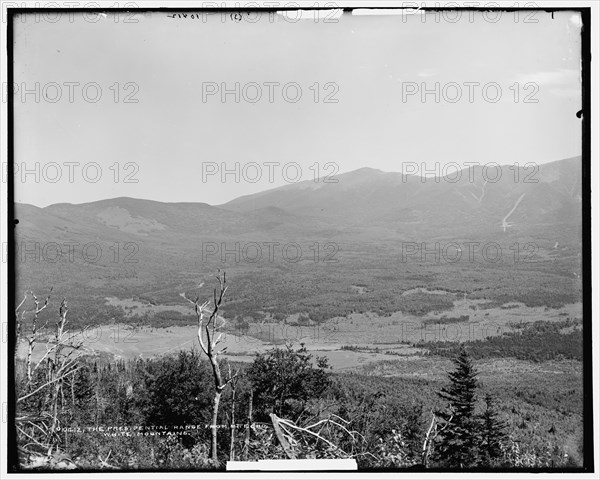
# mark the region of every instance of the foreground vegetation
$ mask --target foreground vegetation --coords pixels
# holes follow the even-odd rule
[[[56,469],[222,469],[226,460],[290,458],[355,458],[361,469],[438,468],[560,468],[582,466],[581,423],[581,402],[576,390],[569,395],[558,386],[548,387],[542,382],[515,390],[497,381],[492,385],[480,379],[474,359],[482,355],[477,341],[451,353],[454,363],[445,380],[406,377],[384,378],[365,375],[332,373],[325,358],[314,358],[302,344],[298,349],[289,344],[258,355],[251,364],[219,362],[217,315],[212,313],[207,321],[196,297],[198,324],[206,329],[202,352],[192,350],[153,359],[110,361],[83,354],[69,336],[66,300],[59,305],[55,338],[44,345],[35,345],[35,333],[17,332],[29,341],[29,351],[45,346],[46,352],[39,362],[31,362],[31,354],[16,363],[18,445],[21,468]],[[541,325],[524,328],[523,336],[578,333],[577,325],[572,322],[547,329]],[[49,299],[40,302],[35,296],[35,309],[29,322],[18,325],[37,325],[42,313],[50,309]],[[225,290],[215,291],[211,312],[217,312]],[[554,412],[552,425],[542,422],[543,412]]]
[[[323,436],[340,449],[332,449],[324,441],[298,440],[296,447],[298,458],[355,457],[361,469],[424,467],[423,445],[434,417],[439,432],[450,418],[441,416],[443,411],[452,412],[452,402],[447,403],[437,394],[447,385],[419,379],[394,379],[329,373],[323,364],[313,369],[309,353],[288,346],[258,357],[252,365],[234,365],[244,372],[233,396],[231,389],[224,395],[219,423],[218,463],[210,461],[210,430],[212,398],[210,365],[195,351],[186,351],[158,359],[110,363],[82,360],[81,367],[63,386],[65,393],[58,418],[59,427],[51,439],[40,438],[37,419],[51,419],[46,396],[41,393],[20,404],[18,425],[23,429],[19,439],[22,467],[65,468],[101,469],[205,469],[220,468],[229,459],[287,458],[274,433],[270,413],[306,426],[321,420],[340,418],[349,423],[343,425],[353,436],[332,428]],[[469,433],[474,439],[485,436],[484,420],[506,425],[494,445],[477,452],[465,467],[500,468],[526,467],[549,468],[581,465],[581,444],[570,445],[555,427],[537,426],[528,411],[539,410],[543,398],[524,392],[530,397],[520,404],[515,391],[492,394],[491,409],[487,403],[486,388],[482,384],[473,400],[474,431]],[[447,438],[443,431],[430,443],[427,468],[453,468],[452,456],[443,450]],[[515,409],[515,405],[526,405],[529,410]],[[54,447],[48,458],[48,442]]]

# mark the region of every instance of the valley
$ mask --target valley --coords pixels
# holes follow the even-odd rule
[[[74,331],[129,329],[132,342],[117,344],[105,334],[86,347],[120,358],[158,355],[191,345],[196,317],[184,297],[211,298],[215,273],[225,271],[231,285],[223,307],[227,328],[229,354],[243,360],[273,345],[304,342],[310,350],[325,351],[341,369],[383,359],[382,355],[413,355],[418,342],[475,341],[512,332],[518,324],[559,321],[568,318],[582,323],[581,230],[580,158],[576,157],[542,165],[532,178],[525,168],[518,176],[513,165],[503,166],[497,181],[484,180],[479,170],[462,175],[457,183],[365,168],[334,177],[335,182],[301,182],[240,198],[223,205],[160,202],[120,198],[79,205],[59,204],[43,208],[17,204],[16,253],[17,299],[30,290],[43,297],[53,287],[53,296],[68,298],[70,328]],[[39,319],[51,325],[54,312],[46,310]]]
[[[505,166],[501,181],[448,182],[365,169],[336,176],[337,183],[298,183],[214,206],[202,203],[165,203],[121,197],[82,205],[56,204],[45,208],[16,204],[16,300],[33,291],[41,301],[50,293],[52,306],[39,314],[33,362],[40,360],[52,345],[60,299],[67,299],[67,327],[101,390],[106,374],[114,384],[103,394],[128,412],[128,391],[119,394],[124,374],[132,383],[152,385],[152,369],[185,359],[204,358],[197,340],[197,319],[189,299],[210,300],[218,273],[226,271],[228,290],[218,316],[223,320],[221,366],[246,370],[275,349],[305,347],[315,369],[324,358],[333,384],[330,394],[359,409],[369,397],[386,424],[399,417],[387,414],[387,408],[415,408],[417,428],[425,432],[431,409],[441,406],[438,394],[462,344],[473,358],[483,388],[501,401],[500,413],[508,422],[513,440],[532,448],[534,462],[582,461],[583,339],[591,319],[584,316],[580,157],[541,165],[534,183],[514,183],[512,166]],[[16,356],[22,370],[27,354],[27,336],[33,320],[30,301],[22,318],[23,333]]]

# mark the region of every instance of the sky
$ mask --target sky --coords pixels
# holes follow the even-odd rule
[[[14,69],[15,201],[42,206],[63,202],[81,203],[123,196],[170,202],[203,202],[216,205],[244,195],[292,183],[368,167],[398,172],[418,166],[417,173],[440,172],[448,162],[467,166],[467,162],[510,164],[545,163],[581,154],[581,120],[575,116],[581,108],[580,17],[574,12],[515,14],[503,11],[497,19],[463,11],[460,19],[448,14],[359,16],[346,13],[328,22],[310,16],[299,21],[279,15],[242,16],[241,20],[219,13],[184,19],[166,12],[88,14],[63,14],[59,17],[22,16],[14,22]]]

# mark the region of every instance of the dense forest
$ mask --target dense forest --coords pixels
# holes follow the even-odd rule
[[[326,357],[315,357],[302,345],[287,344],[256,355],[251,363],[229,362],[222,358],[219,342],[223,325],[218,314],[227,289],[225,276],[219,275],[212,301],[185,298],[193,305],[199,328],[200,350],[191,349],[149,359],[115,360],[83,353],[68,332],[68,301],[62,300],[54,326],[55,334],[43,344],[35,333],[41,313],[50,308],[49,297],[44,300],[33,296],[35,306],[30,321],[25,324],[18,309],[16,339],[28,345],[27,356],[16,359],[16,431],[20,469],[151,470],[224,470],[227,461],[287,458],[354,458],[360,469],[524,469],[581,467],[583,451],[580,426],[567,433],[562,422],[582,417],[581,402],[569,402],[545,383],[516,390],[498,384],[488,385],[479,378],[477,364],[493,348],[514,356],[528,350],[538,362],[547,357],[538,345],[549,342],[549,348],[558,348],[560,333],[564,346],[556,351],[565,358],[582,358],[572,343],[581,342],[579,323],[573,319],[553,324],[535,323],[521,327],[519,332],[494,338],[492,343],[469,342],[459,345],[427,345],[432,355],[451,356],[453,364],[444,381],[411,376],[384,377],[332,372]],[[37,348],[46,352],[34,362],[31,353]]]
[[[496,399],[478,384],[476,370],[466,350],[461,350],[455,360],[457,369],[449,373],[448,384],[440,387],[421,380],[403,380],[390,383],[381,378],[329,373],[324,360],[313,366],[311,355],[302,347],[295,349],[288,345],[257,357],[251,365],[231,365],[242,374],[224,397],[219,418],[218,463],[212,462],[209,455],[212,390],[210,364],[195,351],[182,351],[175,355],[152,360],[104,363],[89,359],[80,361],[79,369],[61,386],[57,422],[53,434],[43,428],[53,420],[51,392],[40,391],[19,403],[18,425],[20,462],[24,468],[137,469],[221,469],[227,460],[288,458],[275,434],[270,413],[304,427],[323,421],[319,437],[299,434],[292,446],[296,458],[356,458],[360,469],[431,468],[545,468],[577,466],[577,460],[564,452],[559,438],[553,443],[522,444],[499,412]],[[24,363],[20,362],[18,397],[26,396]],[[46,373],[39,369],[35,373],[34,384],[44,384]]]
[[[553,323],[538,321],[523,325],[514,325],[519,330],[506,332],[499,336],[467,342],[470,354],[477,359],[493,357],[511,357],[536,362],[563,358],[579,360],[583,360],[583,342],[581,321],[574,319],[568,319]],[[430,354],[443,356],[454,357],[461,346],[456,342],[422,342],[414,344],[421,348],[425,348]]]

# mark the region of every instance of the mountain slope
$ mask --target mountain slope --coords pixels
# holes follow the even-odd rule
[[[45,208],[16,204],[17,291],[33,290],[40,294],[55,286],[55,295],[68,297],[75,325],[88,325],[129,319],[126,313],[106,302],[111,297],[155,305],[186,306],[179,293],[187,291],[210,299],[215,271],[225,270],[234,287],[225,305],[230,316],[263,318],[270,313],[282,315],[309,312],[313,320],[343,316],[353,311],[418,312],[445,309],[452,302],[433,293],[407,297],[402,292],[423,287],[470,295],[474,299],[521,302],[542,307],[581,299],[581,161],[577,158],[542,165],[538,170],[503,167],[501,179],[486,182],[481,170],[474,169],[472,181],[464,171],[461,178],[427,179],[365,168],[337,176],[338,183],[304,182],[240,198],[219,207],[200,203],[166,203],[122,197],[83,204],[56,204]],[[500,262],[490,261],[482,254],[485,243],[493,243],[500,248]],[[458,262],[435,254],[436,248],[452,257],[456,251],[464,251]],[[473,259],[467,252],[467,242],[478,244]],[[406,242],[412,244],[413,252],[407,257]],[[192,316],[181,321],[195,321]]]
[[[576,157],[543,165],[539,169],[504,166],[498,171],[492,168],[485,171],[479,167],[443,178],[425,178],[364,168],[329,179],[332,183],[306,181],[239,198],[220,206],[213,206],[203,203],[166,203],[124,197],[82,204],[55,204],[42,209],[31,205],[16,204],[16,215],[20,222],[16,229],[19,239],[43,241],[141,241],[149,248],[168,244],[186,249],[196,247],[199,241],[215,239],[245,239],[251,241],[289,240],[301,238],[343,238],[348,241],[375,241],[382,236],[389,237],[417,234],[460,238],[476,233],[490,237],[513,230],[521,235],[542,229],[551,230],[581,223],[581,158]]]
[[[442,178],[422,177],[392,173],[366,168],[336,176],[325,181],[306,181],[235,199],[219,207],[235,212],[251,212],[257,209],[276,206],[294,214],[320,218],[342,225],[373,225],[388,224],[392,226],[408,222],[417,222],[434,226],[448,226],[458,222],[472,222],[492,228],[503,229],[505,218],[521,197],[517,207],[510,217],[512,224],[550,223],[576,223],[581,206],[581,156],[536,167],[532,165],[518,168],[508,165],[497,168],[472,167]]]

